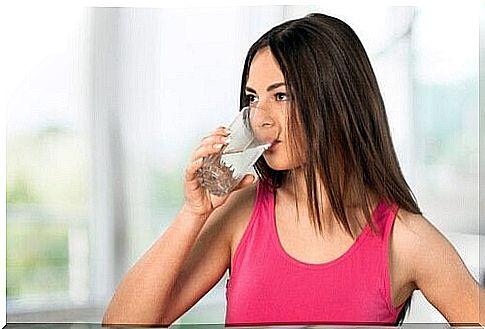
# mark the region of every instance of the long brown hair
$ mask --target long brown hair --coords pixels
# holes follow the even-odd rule
[[[291,105],[288,114],[288,141],[291,159],[307,159],[303,167],[307,191],[307,206],[310,218],[316,229],[322,233],[324,225],[323,219],[333,217],[355,239],[351,226],[359,224],[359,217],[363,215],[371,228],[375,232],[371,211],[374,198],[396,204],[402,209],[415,214],[421,214],[416,199],[402,173],[393,145],[384,104],[370,61],[362,44],[352,28],[339,19],[319,13],[313,13],[302,18],[287,21],[273,28],[260,37],[250,48],[246,57],[242,77],[240,99],[241,107],[248,105],[245,89],[251,63],[258,51],[268,47],[278,63],[285,79]],[[270,168],[262,156],[255,165],[255,170],[262,182],[276,189],[292,174],[292,170],[276,171]],[[330,213],[325,213],[318,192],[320,182],[328,199]],[[410,303],[410,297],[398,318],[398,323],[402,322]]]

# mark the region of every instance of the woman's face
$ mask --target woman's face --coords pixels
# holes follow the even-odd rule
[[[290,109],[290,102],[285,83],[284,77],[277,62],[268,48],[262,48],[253,59],[250,67],[248,79],[246,85],[246,95],[250,105],[256,106],[263,111],[271,118],[270,122],[277,126],[278,135],[276,136],[276,140],[268,150],[263,155],[269,167],[275,170],[284,170],[293,169],[301,164],[290,161],[289,152],[289,148],[287,132],[287,116]]]

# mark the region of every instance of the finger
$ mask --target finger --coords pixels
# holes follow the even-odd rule
[[[210,155],[219,153],[228,144],[222,143],[214,143],[216,144],[205,145],[201,145],[193,154],[191,161],[194,161],[198,159],[198,158],[202,158]]]
[[[220,126],[218,127],[209,133],[209,135],[220,134],[225,135],[229,135],[231,131],[230,128],[229,128],[225,126]]]
[[[219,127],[209,133],[209,135],[220,134],[226,135],[230,134],[230,129],[228,127],[220,126]]]
[[[225,126],[222,125],[218,127],[213,131],[213,133],[217,133],[230,134],[230,128],[229,128]]]
[[[220,144],[224,144],[229,142],[230,140],[230,136],[221,134],[217,134],[219,135],[213,135],[207,136],[201,141],[201,145]]]
[[[227,128],[220,127],[215,130],[208,135],[204,136],[201,140],[202,143],[206,142],[206,141],[214,136],[219,136],[226,137],[230,135],[230,133],[227,129]]]
[[[193,161],[190,164],[185,171],[185,179],[187,182],[192,181],[197,178],[197,171],[202,165],[202,158],[198,158],[197,160]]]

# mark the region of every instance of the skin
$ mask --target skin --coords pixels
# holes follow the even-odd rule
[[[168,325],[181,316],[212,288],[222,277],[231,264],[236,249],[249,220],[255,197],[254,177],[248,174],[234,191],[223,197],[212,196],[200,186],[195,175],[203,157],[218,151],[229,134],[222,126],[201,140],[200,145],[195,151],[185,173],[185,203],[169,228],[130,270],[118,287],[103,317],[103,324],[149,324]],[[485,294],[474,279],[451,244],[427,219],[422,216],[399,211],[391,236],[389,257],[390,267],[392,305],[397,306],[406,300],[415,289],[420,289],[424,295],[451,324],[479,323],[479,294],[483,298]],[[272,123],[278,127],[280,142],[263,155],[269,166],[276,170],[292,169],[296,173],[297,193],[293,193],[292,185],[286,184],[277,190],[276,201],[276,219],[279,239],[286,252],[296,259],[309,263],[321,263],[330,261],[345,253],[355,241],[343,229],[330,224],[323,235],[316,234],[308,218],[306,207],[299,207],[299,222],[295,221],[297,213],[294,204],[297,197],[299,204],[306,204],[306,192],[301,167],[305,162],[292,162],[288,155],[286,133],[287,98],[284,84],[268,92],[268,87],[276,82],[284,82],[283,75],[271,53],[266,49],[258,52],[251,65],[247,85],[251,90],[252,99],[272,117]],[[326,219],[331,224],[333,219]]]

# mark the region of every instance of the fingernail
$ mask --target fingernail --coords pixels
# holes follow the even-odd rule
[[[218,149],[222,148],[223,144],[215,144],[214,143],[213,148]]]
[[[227,137],[225,137],[221,140],[225,141],[223,142],[227,144],[230,143],[231,139],[231,137],[229,136]]]

